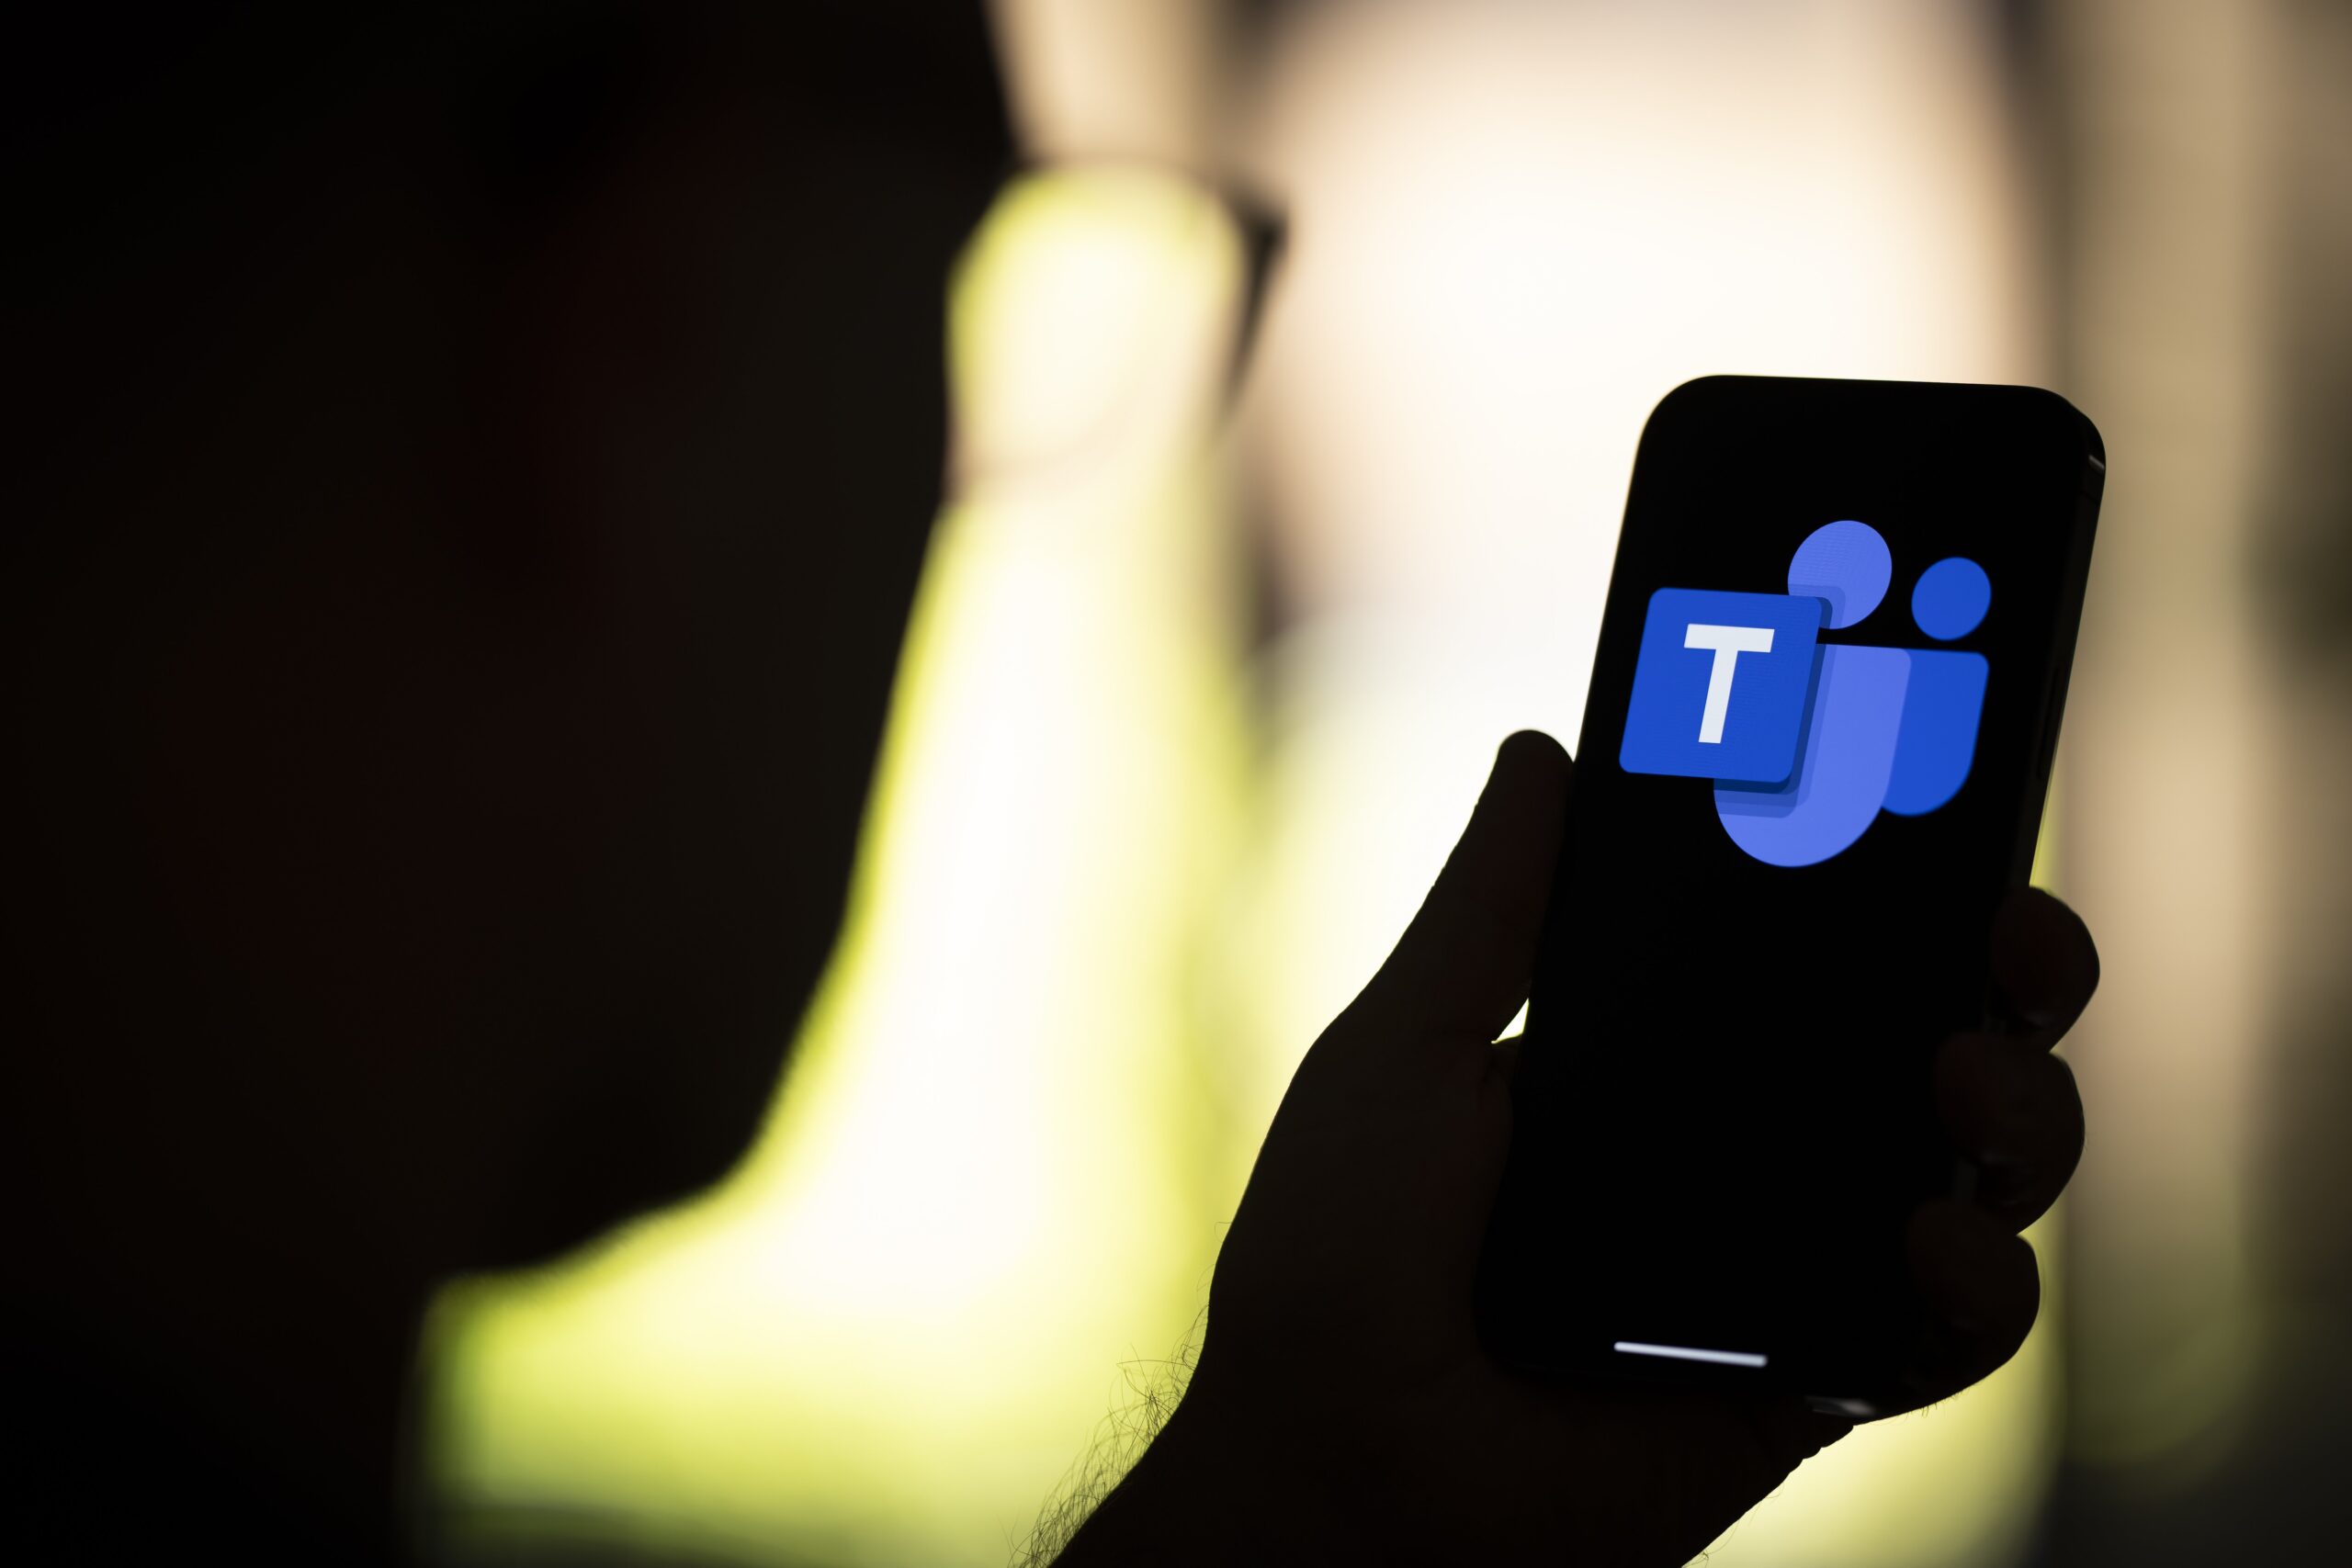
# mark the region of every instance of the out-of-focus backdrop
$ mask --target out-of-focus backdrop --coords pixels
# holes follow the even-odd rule
[[[2106,959],[2103,993],[2069,1050],[2093,1118],[2084,1170],[2040,1243],[2050,1305],[2028,1351],[1979,1390],[1832,1450],[1714,1548],[1724,1568],[2324,1562],[2352,1549],[2343,1472],[2352,1436],[2352,10],[2336,0],[1002,0],[996,20],[1031,170],[1012,180],[949,283],[956,470],[912,626],[846,932],[759,1151],[723,1189],[549,1270],[455,1287],[437,1310],[429,1363],[430,1546],[446,1562],[1002,1562],[1050,1491],[1193,1334],[1220,1233],[1291,1066],[1398,932],[1466,812],[1496,740],[1527,724],[1574,740],[1635,433],[1666,389],[1708,371],[2039,382],[2064,391],[2103,427],[2112,466],[2041,874],[2086,913]],[[1223,189],[1286,219],[1271,256]]]

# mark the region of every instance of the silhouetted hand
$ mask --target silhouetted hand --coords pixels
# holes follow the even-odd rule
[[[1473,1275],[1510,1136],[1509,1045],[1491,1043],[1527,996],[1572,767],[1550,739],[1524,733],[1506,741],[1472,822],[1394,954],[1305,1058],[1276,1116],[1216,1269],[1206,1342],[1188,1393],[1141,1463],[1080,1534],[1065,1562],[1520,1562],[1682,1564],[1848,1426],[1792,1398],[1541,1385],[1510,1374],[1485,1355],[1473,1327]],[[2023,892],[2004,908],[1993,934],[1995,983],[2019,1032],[1954,1037],[1938,1058],[1937,1089],[1950,1134],[1984,1171],[1974,1203],[1930,1203],[1914,1215],[1909,1238],[1914,1273],[1938,1320],[1922,1329],[1912,1383],[1922,1404],[1973,1383],[2012,1355],[2035,1320],[2040,1287],[2032,1250],[2015,1233],[2054,1201],[2081,1149],[2081,1111],[2068,1069],[2048,1051],[2089,1000],[2098,962],[2082,923],[2052,897]]]

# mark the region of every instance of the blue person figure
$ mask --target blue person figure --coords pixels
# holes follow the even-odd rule
[[[1925,815],[1946,804],[1965,780],[1972,761],[1990,665],[1983,655],[1963,650],[1908,649],[1909,676],[1884,809],[1905,816]],[[1954,556],[1936,563],[1920,575],[1912,595],[1913,620],[1927,637],[1947,642],[1967,635],[1982,622],[1990,605],[1991,585],[1984,570],[1973,560]]]
[[[1797,765],[1784,783],[1765,785],[1719,779],[1714,793],[1719,818],[1732,840],[1754,858],[1786,867],[1818,863],[1852,845],[1883,808],[1905,815],[1920,815],[1944,805],[1961,786],[1970,769],[1989,666],[1983,656],[1969,651],[1826,644],[1819,648]],[[1882,536],[1864,523],[1845,519],[1818,528],[1801,544],[1790,561],[1788,592],[1824,601],[1826,627],[1855,626],[1879,606],[1892,578],[1892,557]],[[1990,605],[1990,581],[1975,562],[1952,557],[1922,572],[1911,596],[1914,617],[1921,631],[1939,642],[1959,638],[1981,623]]]

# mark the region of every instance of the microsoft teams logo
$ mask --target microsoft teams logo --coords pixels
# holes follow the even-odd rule
[[[1830,859],[1856,841],[1883,809],[1913,817],[1936,810],[1959,791],[1970,770],[1989,667],[1983,655],[1959,650],[1819,643],[1820,631],[1857,625],[1881,604],[1892,578],[1892,553],[1875,528],[1847,519],[1815,529],[1792,557],[1786,595],[1666,588],[1650,599],[1619,760],[1626,773],[1711,778],[1720,821],[1740,849],[1767,863],[1797,867]],[[1976,562],[1954,556],[1928,567],[1914,584],[1910,605],[1917,629],[1935,641],[1952,641],[1976,628],[1990,608],[1991,582]]]

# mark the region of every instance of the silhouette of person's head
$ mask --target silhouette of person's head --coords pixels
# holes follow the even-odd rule
[[[1006,167],[1007,136],[978,7],[923,0],[781,6],[485,5],[362,17],[345,6],[63,16],[12,46],[10,368],[28,414],[9,463],[6,682],[17,805],[7,872],[12,1353],[45,1369],[56,1410],[170,1408],[107,1460],[135,1495],[141,1443],[220,1444],[220,1469],[334,1491],[366,1454],[424,1294],[451,1270],[533,1260],[720,1175],[746,1146],[838,920],[854,836],[945,447],[940,324],[947,265]]]

